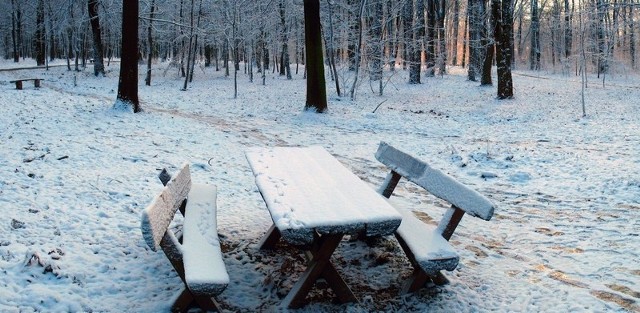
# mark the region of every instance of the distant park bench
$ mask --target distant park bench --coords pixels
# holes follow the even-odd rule
[[[164,169],[160,174],[159,178],[165,186],[162,191],[143,212],[141,226],[142,234],[148,246],[155,252],[159,246],[165,254],[184,283],[185,288],[172,306],[172,311],[186,312],[193,306],[197,306],[204,311],[212,310],[220,311],[219,306],[213,298],[224,290],[229,283],[229,278],[223,259],[217,232],[216,209],[216,199],[217,191],[215,186],[204,184],[192,184],[188,163],[172,178]],[[178,209],[185,216],[181,232],[174,233],[169,227]]]
[[[23,85],[22,82],[27,81],[32,81],[34,82],[34,86],[35,88],[39,88],[40,86],[40,82],[45,79],[37,78],[31,78],[29,79],[19,79],[10,81],[10,83],[15,83],[16,87],[16,89],[21,90],[23,89]]]
[[[391,170],[380,189],[383,196],[389,198],[402,177],[416,184],[435,196],[448,202],[451,206],[443,216],[437,227],[419,221],[410,211],[402,210],[402,222],[395,234],[401,246],[414,267],[414,272],[402,288],[402,293],[413,292],[423,287],[427,282],[431,281],[435,284],[442,285],[448,282],[440,271],[444,270],[453,271],[457,266],[460,258],[453,247],[448,242],[465,213],[486,220],[490,220],[494,211],[494,205],[485,197],[460,183],[450,176],[403,152],[383,142],[379,146],[375,156],[382,163]]]

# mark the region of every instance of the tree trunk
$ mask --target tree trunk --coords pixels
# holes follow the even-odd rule
[[[319,0],[304,0],[305,37],[306,62],[307,76],[307,86],[305,110],[310,110],[321,113],[327,110],[326,87],[325,82],[321,32],[320,13],[320,5]]]
[[[132,108],[134,113],[140,112],[141,108],[139,104],[138,93],[138,22],[139,6],[138,1],[133,1],[123,0],[122,33],[121,64],[116,107],[121,108],[127,107]]]
[[[12,8],[11,16],[12,22],[12,33],[13,55],[13,59],[15,63],[19,62],[20,54],[20,50],[18,44],[18,29],[17,25],[18,23],[16,15],[20,16],[19,15],[19,6],[16,6],[16,0],[11,0]]]
[[[512,0],[492,0],[492,13],[495,18],[495,23],[494,36],[496,40],[497,79],[498,80],[497,95],[498,99],[508,99],[513,98],[513,85],[511,72],[512,56],[512,37],[513,29]]]
[[[279,4],[279,10],[281,22],[282,32],[282,53],[280,75],[282,76],[286,75],[287,79],[290,80],[292,79],[290,65],[289,57],[288,38],[288,30],[286,20],[286,9],[284,1],[287,0],[281,0]]]
[[[359,3],[355,0],[347,0],[348,12],[349,18],[348,16],[349,30],[347,35],[348,37],[347,54],[349,67],[349,71],[354,71],[359,64],[356,64],[356,51],[361,47],[357,47],[358,38],[357,35],[360,31],[361,23],[356,12]]]
[[[483,60],[481,78],[481,86],[487,86],[492,85],[492,79],[491,74],[494,56],[494,35],[496,16],[497,12],[493,12],[494,4],[492,0],[491,5],[492,12],[488,16],[485,30],[485,34],[483,40],[484,56]],[[499,4],[495,4],[496,7]]]
[[[369,28],[369,40],[370,40],[368,57],[370,70],[370,81],[381,81],[383,74],[383,64],[382,60],[383,56],[383,24],[382,26],[383,18],[383,3],[378,0],[371,3],[372,11],[370,15]]]
[[[88,0],[88,13],[89,15],[93,38],[93,48],[94,70],[94,75],[96,76],[100,75],[104,76],[105,74],[103,60],[103,48],[101,36],[101,32],[98,13],[98,0]]]
[[[469,12],[469,49],[468,80],[472,81],[476,81],[481,67],[481,60],[482,48],[481,44],[482,36],[482,30],[484,27],[482,20],[481,12],[483,11],[483,0],[468,0]]]
[[[568,58],[567,59],[571,56],[572,44],[572,36],[571,21],[572,17],[569,6],[569,0],[564,0],[564,25],[565,23],[564,36],[565,58]]]
[[[454,1],[453,12],[453,22],[452,20],[453,27],[452,42],[451,46],[452,50],[452,64],[453,66],[457,66],[458,43],[459,31],[459,1],[461,0],[452,0]]]
[[[35,42],[36,58],[37,66],[41,66],[45,65],[45,42],[46,38],[45,35],[44,12],[44,0],[38,0],[36,11],[36,23]]]
[[[531,37],[530,60],[530,70],[540,70],[541,49],[540,42],[540,26],[538,10],[538,0],[531,0]]]
[[[155,4],[155,0],[151,0],[150,9],[150,17],[147,31],[148,47],[147,67],[147,71],[145,81],[145,85],[150,86],[151,84],[152,61],[153,57],[153,45],[152,26],[152,22],[154,18]]]
[[[437,7],[436,22],[438,37],[438,54],[436,62],[438,69],[439,74],[443,76],[446,72],[447,52],[446,46],[445,31],[445,15],[446,7],[445,0],[437,0]]]
[[[410,56],[410,65],[409,84],[421,84],[420,76],[422,65],[422,44],[425,38],[424,9],[425,11],[423,0],[415,0],[415,8],[413,11],[414,20],[413,27],[413,36],[414,38],[412,46],[412,50]]]
[[[436,0],[426,0],[427,24],[426,38],[425,39],[426,45],[425,54],[426,68],[425,77],[431,77],[435,76],[435,67],[436,63],[435,61],[436,55],[435,51],[437,31],[436,33]],[[416,7],[416,15],[418,18],[418,22],[424,16],[422,10],[418,7]]]
[[[333,7],[331,3],[332,2],[328,2],[329,18],[329,54],[331,69],[333,73],[336,90],[338,97],[341,97],[341,93],[339,79],[337,70],[336,66],[335,55],[336,53],[334,45],[334,39],[333,16]],[[297,73],[297,66],[296,68],[296,75]],[[296,60],[297,58],[297,52],[296,54]]]

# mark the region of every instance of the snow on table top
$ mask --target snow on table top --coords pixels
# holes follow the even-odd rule
[[[182,248],[186,282],[192,292],[204,295],[218,294],[224,290],[229,282],[229,277],[224,264],[220,245],[217,233],[216,206],[216,187],[212,185],[200,184],[193,184],[189,194],[183,228],[183,241]]]
[[[312,147],[293,147],[255,148],[248,151],[246,155],[254,174],[256,183],[267,205],[275,225],[280,231],[313,229],[321,233],[360,231],[373,224],[379,234],[390,234],[397,228],[402,216],[380,195],[345,167],[322,147],[313,145]]]

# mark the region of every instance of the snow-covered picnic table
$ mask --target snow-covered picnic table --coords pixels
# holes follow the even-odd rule
[[[380,195],[345,167],[322,147],[311,147],[284,147],[251,149],[246,155],[254,174],[256,183],[272,217],[273,225],[262,240],[260,247],[265,249],[273,248],[280,238],[291,244],[310,250],[312,257],[305,272],[284,300],[284,305],[293,308],[301,306],[307,294],[317,279],[323,277],[333,289],[341,302],[356,301],[354,295],[330,262],[331,255],[345,234],[359,233],[363,232],[368,236],[393,234],[402,220],[401,214]]]

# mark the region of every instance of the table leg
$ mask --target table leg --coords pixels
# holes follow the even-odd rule
[[[269,250],[274,249],[276,245],[281,237],[280,231],[279,231],[275,225],[276,224],[272,224],[272,225],[263,237],[258,244],[258,248],[261,249]]]
[[[305,298],[317,280],[322,277],[326,279],[328,284],[334,291],[341,302],[345,302],[356,301],[355,295],[351,291],[330,261],[331,256],[341,241],[344,234],[330,234],[321,236],[317,240],[317,244],[313,246],[311,253],[313,257],[309,263],[307,268],[282,303],[289,308],[299,308],[303,306]]]

